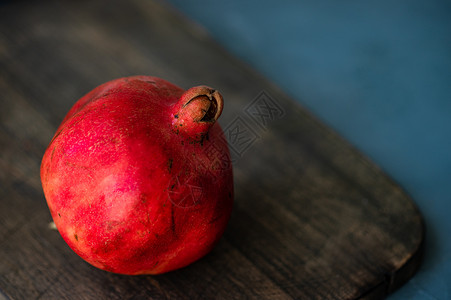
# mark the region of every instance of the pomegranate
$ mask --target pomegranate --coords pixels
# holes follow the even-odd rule
[[[158,274],[184,267],[201,258],[211,250],[223,234],[231,213],[233,201],[233,181],[229,150],[220,125],[216,122],[222,111],[224,101],[218,91],[205,86],[194,87],[186,91],[162,79],[148,76],[133,76],[110,81],[96,88],[77,101],[63,120],[46,151],[41,164],[41,180],[46,200],[56,227],[67,244],[82,258],[97,268],[120,274]]]

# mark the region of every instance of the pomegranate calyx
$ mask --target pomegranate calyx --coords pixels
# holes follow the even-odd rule
[[[216,90],[206,86],[196,86],[186,91],[175,106],[172,125],[177,134],[181,133],[195,140],[202,140],[220,116],[223,108],[223,99],[220,93]]]

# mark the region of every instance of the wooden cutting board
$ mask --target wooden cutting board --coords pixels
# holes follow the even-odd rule
[[[213,299],[267,298],[272,299],[382,299],[409,279],[420,264],[424,238],[424,224],[417,208],[405,192],[372,163],[331,130],[321,123],[276,87],[220,48],[202,29],[186,20],[162,2],[135,0],[125,1],[12,1],[0,6],[0,299]],[[226,232],[217,247],[206,257],[186,268],[159,276],[125,276],[108,273],[91,267],[70,250],[56,231],[49,226],[51,219],[41,188],[39,176],[40,160],[58,125],[73,103],[85,93],[105,81],[133,74],[160,76],[185,88],[205,83],[220,90],[225,98],[225,109],[220,121],[226,133],[233,156],[236,194],[234,211]]]

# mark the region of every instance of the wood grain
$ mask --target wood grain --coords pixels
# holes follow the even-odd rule
[[[424,226],[421,215],[409,197],[376,166],[272,84],[221,49],[202,29],[175,12],[166,3],[140,0],[126,1],[20,1],[0,5],[0,299],[281,299],[380,299],[392,292],[412,276],[420,264],[424,238]],[[123,276],[98,270],[84,262],[70,250],[56,231],[48,227],[51,220],[40,185],[39,164],[45,149],[61,120],[76,100],[96,86],[111,79],[136,74],[159,76],[186,88],[200,84],[210,85],[220,90],[225,99],[225,109],[220,121],[227,134],[234,157],[236,203],[227,231],[215,249],[206,257],[186,268],[159,276]]]

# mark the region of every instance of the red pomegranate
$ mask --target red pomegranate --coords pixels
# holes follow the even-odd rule
[[[231,213],[233,202],[233,178],[229,151],[220,125],[216,122],[222,111],[224,101],[218,91],[205,86],[194,87],[186,91],[160,78],[145,76],[134,76],[114,80],[99,86],[76,102],[62,122],[45,153],[41,165],[41,179],[45,196],[55,224],[66,243],[81,257],[94,266],[107,271],[124,274],[159,274],[183,267],[201,258],[211,250],[223,234]]]

